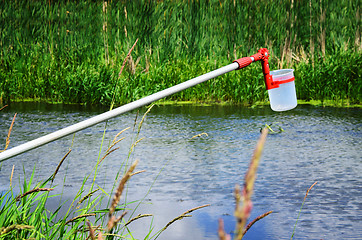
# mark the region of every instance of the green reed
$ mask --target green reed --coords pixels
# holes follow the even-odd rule
[[[122,88],[117,89],[115,97],[117,105],[128,102],[230,63],[235,59],[255,53],[261,47],[268,47],[272,57],[270,61],[271,69],[291,67],[296,69],[298,97],[305,100],[348,100],[353,103],[360,103],[361,72],[359,68],[361,60],[360,10],[358,0],[340,1],[312,0],[271,2],[266,0],[248,1],[206,0],[194,1],[179,0],[153,1],[113,1],[105,3],[96,1],[64,2],[39,0],[35,1],[2,1],[0,13],[0,57],[0,99],[7,101],[28,99],[55,102],[98,104],[111,104],[114,88],[119,82]],[[260,63],[256,65],[216,79],[170,98],[171,100],[226,101],[248,104],[268,100],[263,86]],[[117,74],[124,58],[136,39],[140,39],[127,64],[127,73],[118,79]]]

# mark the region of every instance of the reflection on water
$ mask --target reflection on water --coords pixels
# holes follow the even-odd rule
[[[233,214],[234,207],[233,190],[236,183],[241,184],[262,125],[277,122],[286,131],[281,134],[268,136],[257,178],[253,199],[254,203],[252,218],[270,210],[275,212],[253,226],[244,239],[290,239],[297,216],[306,191],[313,182],[318,181],[306,201],[296,229],[295,239],[362,239],[362,203],[360,199],[362,187],[362,168],[361,139],[362,109],[318,108],[307,106],[299,106],[294,110],[281,113],[272,112],[268,107],[251,109],[233,106],[155,106],[148,115],[139,136],[144,138],[137,146],[129,161],[140,159],[138,170],[145,169],[145,173],[134,176],[130,183],[127,196],[129,201],[142,199],[152,185],[151,190],[139,208],[138,212],[154,214],[154,218],[143,219],[129,225],[137,238],[143,238],[151,225],[158,231],[169,221],[191,208],[205,204],[212,206],[194,212],[192,217],[175,223],[158,239],[217,239],[217,222],[219,218],[224,218],[226,231],[231,233],[235,224]],[[37,104],[12,104],[0,113],[0,143],[4,143],[14,112],[18,113],[11,137],[10,148],[95,115],[105,110],[73,106]],[[75,134],[72,152],[61,168],[56,181],[60,191],[64,188],[63,197],[73,198],[86,175],[92,174],[97,158],[105,124],[99,124]],[[35,167],[36,178],[43,179],[49,176],[72,144],[73,135],[62,139],[3,162],[0,173],[0,191],[8,188],[11,169],[15,165],[15,179],[23,179],[23,165],[28,176]],[[121,135],[127,137],[119,145],[120,149],[108,156],[99,170],[96,183],[107,191],[111,191],[116,174],[126,157],[137,132],[133,128],[136,115],[135,111],[110,120],[107,125],[105,147],[119,131],[127,127],[132,128]],[[190,140],[192,136],[204,132],[209,135]],[[140,109],[141,116],[146,109]]]

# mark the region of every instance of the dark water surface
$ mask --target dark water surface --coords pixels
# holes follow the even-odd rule
[[[280,134],[268,136],[259,169],[253,199],[254,206],[251,219],[271,209],[275,212],[254,225],[243,239],[290,239],[299,210],[307,189],[317,180],[317,185],[311,190],[301,213],[294,239],[362,239],[362,109],[324,108],[300,105],[294,110],[281,113],[273,112],[267,107],[253,109],[236,106],[155,106],[147,116],[138,138],[143,138],[129,157],[129,162],[140,159],[138,169],[147,171],[132,178],[127,193],[127,201],[145,199],[136,212],[153,214],[154,218],[144,218],[129,225],[135,237],[143,239],[152,224],[155,233],[171,220],[191,208],[205,204],[212,205],[192,213],[193,217],[174,222],[158,239],[217,239],[217,223],[219,218],[224,219],[226,231],[231,232],[235,225],[233,214],[234,206],[233,190],[236,183],[241,184],[262,126],[276,122],[286,131]],[[21,104],[12,104],[0,113],[0,141],[2,149],[13,115],[18,113],[12,133],[10,148],[91,117],[106,110],[76,106],[52,105],[31,103]],[[73,199],[86,175],[93,173],[98,156],[105,123],[80,131],[75,135],[71,153],[62,166],[55,181],[57,185],[55,193],[63,193],[63,199]],[[0,190],[8,189],[11,170],[15,164],[14,182],[18,185],[24,177],[23,166],[28,177],[34,168],[36,180],[43,180],[51,175],[62,158],[72,144],[73,135],[59,140],[3,162],[0,173]],[[105,158],[100,168],[96,180],[97,185],[110,193],[118,171],[127,158],[130,148],[136,137],[137,127],[133,129],[137,111],[109,120],[102,155],[110,142],[119,131],[127,127],[132,128],[121,134],[127,138],[117,145],[121,148]],[[192,140],[188,139],[199,133],[209,134]],[[140,109],[139,122],[146,109]],[[151,186],[151,191],[146,195]]]

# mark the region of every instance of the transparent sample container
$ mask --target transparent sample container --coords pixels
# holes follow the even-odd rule
[[[279,70],[271,71],[270,74],[272,75],[273,81],[279,84],[279,87],[268,90],[269,99],[272,110],[277,111],[284,111],[292,109],[297,106],[297,100],[296,95],[294,78],[293,69],[283,69]]]

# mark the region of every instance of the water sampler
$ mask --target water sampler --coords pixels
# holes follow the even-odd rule
[[[272,110],[277,111],[284,111],[292,109],[297,106],[297,101],[295,87],[293,69],[284,69],[272,71],[270,72],[268,60],[269,56],[268,50],[265,48],[261,48],[258,52],[250,57],[246,57],[233,61],[239,64],[238,70],[245,67],[256,61],[261,61],[262,69],[264,75],[264,79],[266,87],[268,91],[269,99]]]
[[[268,62],[269,56],[268,50],[265,48],[261,48],[257,53],[249,57],[245,57],[235,60],[233,63],[174,86],[132,102],[96,116],[36,139],[12,148],[0,153],[0,162],[53,141],[89,127],[117,116],[124,113],[149,104],[160,99],[176,93],[231,71],[241,69],[249,66],[252,62],[261,61],[262,69],[264,76],[265,85],[268,92],[271,108],[275,111],[284,111],[292,109],[297,106],[297,100],[296,96],[293,69],[283,69],[274,71],[270,71]]]

